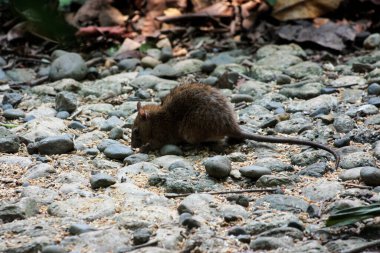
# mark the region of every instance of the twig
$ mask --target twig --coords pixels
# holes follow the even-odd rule
[[[358,253],[362,252],[366,249],[371,247],[380,246],[380,240],[377,240],[370,242],[363,245],[359,246],[358,247],[343,251],[341,252],[344,253]]]
[[[361,185],[350,183],[342,183],[342,185],[346,186],[359,188],[364,189],[372,189],[372,188],[371,186],[367,186]]]
[[[10,87],[16,89],[24,87],[22,86],[27,86],[31,87],[39,85],[43,83],[50,78],[48,76],[44,76],[39,78],[38,78],[31,81],[27,82],[14,83],[9,85]]]
[[[83,108],[81,107],[80,107],[76,110],[78,111],[76,111],[69,117],[67,118],[70,120],[74,119],[75,117],[81,113]]]
[[[129,248],[124,252],[130,252],[135,250],[138,249],[145,247],[152,246],[156,245],[158,242],[158,240],[152,240],[154,241],[146,242],[148,243],[137,245]]]
[[[192,194],[208,194],[212,195],[227,194],[241,193],[256,192],[274,192],[278,190],[278,188],[266,188],[262,189],[247,189],[243,190],[227,191],[208,192],[203,192],[189,193],[179,194],[173,193],[169,193],[165,194],[165,197],[169,198],[184,197],[188,196]]]
[[[91,59],[87,61],[86,62],[87,67],[93,66],[94,65],[102,61],[103,61],[103,57],[98,57]]]

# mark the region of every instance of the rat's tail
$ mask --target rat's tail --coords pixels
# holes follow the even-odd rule
[[[248,133],[244,131],[240,134],[242,134],[242,138],[247,139],[248,139],[260,142],[279,143],[283,143],[295,145],[304,145],[325,150],[329,152],[335,157],[336,163],[335,169],[337,169],[339,166],[340,161],[340,157],[336,151],[329,147],[325,145],[310,141],[293,138],[283,137],[279,137],[265,136],[254,134]]]

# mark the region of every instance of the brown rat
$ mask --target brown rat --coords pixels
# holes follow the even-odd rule
[[[136,148],[139,147],[144,150],[156,150],[167,144],[174,144],[185,143],[196,144],[204,142],[218,141],[226,137],[237,140],[243,140],[248,139],[260,142],[281,143],[305,145],[317,148],[323,149],[333,154],[336,160],[336,169],[339,165],[340,157],[334,150],[325,145],[306,140],[284,137],[277,137],[263,136],[245,132],[239,126],[236,120],[235,113],[227,99],[218,90],[207,85],[199,84],[185,84],[175,88],[165,97],[160,105],[149,105],[141,106],[140,101],[137,105],[138,114],[134,122],[132,130],[132,147]]]

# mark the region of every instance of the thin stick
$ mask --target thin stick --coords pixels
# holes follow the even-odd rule
[[[152,240],[154,241],[146,242],[148,243],[138,245],[131,247],[124,252],[130,252],[135,250],[138,249],[145,247],[152,246],[156,245],[158,242],[158,240]]]
[[[343,183],[341,184],[346,186],[353,187],[364,189],[372,189],[372,187],[370,186],[361,185],[350,183]]]
[[[343,251],[341,252],[344,253],[359,253],[364,251],[365,249],[377,246],[380,246],[380,240],[376,240],[365,244],[358,247]]]
[[[192,194],[208,194],[212,195],[229,194],[241,193],[256,192],[274,192],[278,190],[278,188],[266,188],[262,189],[248,189],[242,190],[226,191],[208,192],[203,192],[189,193],[179,194],[173,193],[169,193],[165,194],[165,197],[170,198],[184,197],[188,196]]]

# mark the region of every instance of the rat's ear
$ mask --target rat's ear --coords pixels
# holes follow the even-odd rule
[[[148,113],[141,107],[141,103],[140,100],[137,104],[137,106],[138,116],[139,114],[142,119],[147,119]]]

